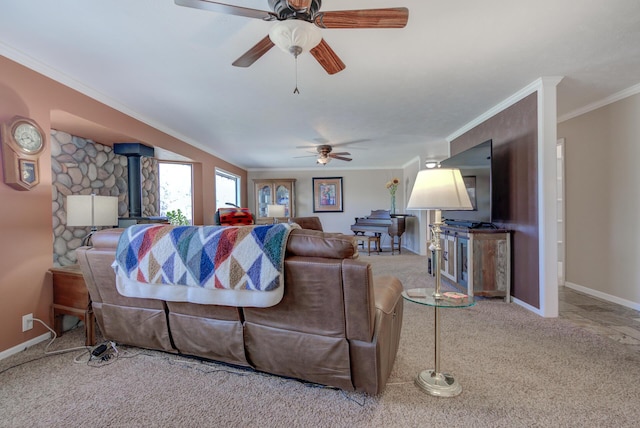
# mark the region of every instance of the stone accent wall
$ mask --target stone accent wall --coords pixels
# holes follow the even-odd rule
[[[142,177],[141,181],[142,189],[142,198],[141,202],[142,206],[142,217],[160,216],[160,211],[159,188],[158,173],[159,169],[157,160],[153,158],[143,157],[141,159],[141,173]],[[128,201],[126,207],[128,216]],[[115,156],[121,157],[119,154]]]
[[[77,263],[75,249],[81,246],[83,240],[90,231],[90,227],[66,227],[66,196],[75,194],[86,195],[93,193],[97,195],[118,197],[118,216],[128,217],[127,164],[127,157],[114,154],[112,148],[89,140],[73,136],[65,132],[52,130],[51,137],[52,192],[53,236],[54,240],[53,251],[53,266],[64,266]],[[157,216],[159,212],[159,202],[158,165],[156,159],[142,157],[141,162],[142,184],[142,202],[143,216]]]

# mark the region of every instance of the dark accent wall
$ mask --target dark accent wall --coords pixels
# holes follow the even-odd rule
[[[537,91],[528,96],[465,133],[451,142],[451,156],[488,140],[493,139],[493,168],[492,172],[493,188],[492,222],[498,226],[512,231],[512,296],[536,308],[540,308],[539,289],[539,253],[537,153],[538,138]]]

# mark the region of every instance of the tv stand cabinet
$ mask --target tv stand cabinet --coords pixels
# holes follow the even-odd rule
[[[468,296],[503,297],[506,302],[510,302],[511,276],[511,234],[508,230],[488,228],[471,228],[443,226],[440,245],[442,249],[441,274],[462,288],[466,288]]]

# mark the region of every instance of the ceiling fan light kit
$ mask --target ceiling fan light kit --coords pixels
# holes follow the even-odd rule
[[[294,19],[292,20],[280,21],[273,25],[269,33],[269,37],[273,43],[283,51],[291,54],[295,57],[304,52],[308,52],[319,44],[323,38],[320,30],[317,26],[306,21]]]

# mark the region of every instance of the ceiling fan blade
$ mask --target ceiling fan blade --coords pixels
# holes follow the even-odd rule
[[[323,38],[320,43],[314,48],[309,51],[314,57],[327,72],[329,74],[334,74],[339,72],[347,68],[337,55],[325,41]]]
[[[334,154],[329,154],[328,156],[332,158],[344,161],[352,161],[352,159],[351,158],[341,157],[343,156],[338,156]]]
[[[274,46],[274,44],[268,35],[260,41],[250,49],[244,54],[232,63],[233,66],[242,67],[248,67],[256,61]]]
[[[370,139],[368,138],[363,138],[365,139],[360,139],[334,144],[332,144],[332,147],[337,147],[346,146],[358,143],[370,141]],[[356,147],[352,147],[352,148],[357,149],[368,150],[367,148],[354,146]]]
[[[334,29],[339,28],[343,29],[352,28],[402,28],[406,26],[409,12],[407,8],[397,8],[354,10],[319,12],[313,22],[320,28]]]
[[[335,153],[332,153],[332,155],[336,155],[340,156],[341,155],[345,155],[349,156],[352,155],[348,152],[339,152]]]
[[[312,0],[287,0],[287,1],[291,8],[295,9],[296,11],[307,10],[311,7]]]
[[[175,4],[181,6],[227,14],[270,21],[276,19],[276,17],[273,12],[247,8],[221,3],[209,0],[174,0]]]

